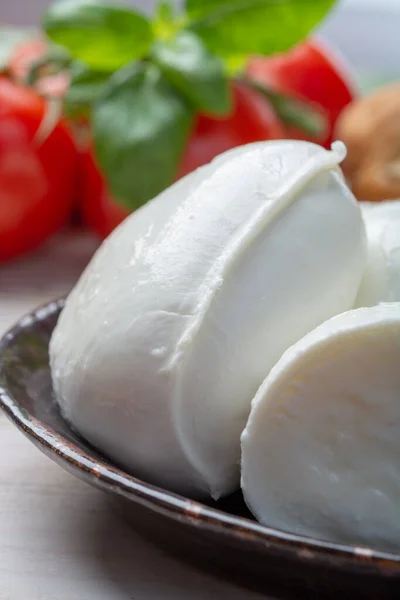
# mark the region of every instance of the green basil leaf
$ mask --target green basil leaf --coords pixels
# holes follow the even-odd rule
[[[199,19],[210,15],[219,10],[229,6],[233,5],[235,0],[185,0],[185,7],[187,15],[192,19]]]
[[[266,94],[280,120],[285,123],[297,127],[312,137],[319,139],[326,135],[328,125],[326,116],[319,110],[312,105],[300,101],[293,98],[269,91]]]
[[[106,84],[110,77],[109,72],[96,71],[92,69],[85,64],[75,60],[70,66],[69,71],[71,79],[69,87],[64,100],[65,104],[65,111],[70,117],[84,116],[89,115],[94,104],[103,93]]]
[[[328,125],[326,117],[320,108],[317,109],[313,104],[298,100],[295,98],[279,93],[263,85],[248,78],[241,78],[245,83],[265,96],[272,106],[279,117],[281,121],[289,125],[293,125],[313,137],[320,138],[326,134]]]
[[[137,208],[166,188],[174,179],[193,121],[193,113],[186,103],[165,80],[157,66],[138,64],[118,71],[110,80],[102,96],[94,107],[92,118],[96,153],[98,161],[105,174],[112,193],[125,205],[132,210]]]
[[[225,70],[231,78],[232,78],[241,73],[245,71],[247,64],[252,55],[245,54],[231,54],[225,57],[224,56],[224,60]]]
[[[186,5],[188,14],[192,21],[190,26],[203,40],[210,50],[218,54],[223,55],[242,53],[269,54],[276,52],[283,52],[307,36],[310,31],[318,24],[334,4],[336,0],[187,0]]]
[[[174,39],[156,42],[152,51],[152,59],[159,67],[168,81],[197,109],[216,115],[223,115],[230,111],[231,105],[230,89],[222,60],[208,51],[201,39],[191,32],[181,31]]]
[[[43,17],[43,26],[48,36],[56,43],[67,48],[72,57],[87,63],[90,67],[100,70],[115,70],[145,55],[149,50],[153,38],[152,29],[149,21],[143,16],[124,7],[87,0],[65,0],[51,5]]]
[[[156,8],[155,14],[155,18],[166,23],[172,23],[175,17],[174,12],[174,7],[166,0],[161,0]]]
[[[183,21],[184,17],[182,15],[178,16],[175,13],[174,7],[166,0],[162,0],[157,6],[152,21],[153,34],[155,39],[160,40],[172,40],[178,32],[183,28]]]

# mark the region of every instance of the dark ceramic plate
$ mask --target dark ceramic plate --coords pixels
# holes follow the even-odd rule
[[[252,519],[239,493],[217,503],[202,504],[169,492],[136,479],[109,462],[76,435],[61,416],[54,401],[49,370],[48,343],[63,303],[58,300],[23,318],[0,342],[0,405],[17,427],[22,430],[35,445],[61,466],[87,482],[126,500],[124,504],[137,530],[170,551],[202,564],[208,569],[279,598],[311,598],[372,599],[377,600],[400,599],[400,555],[390,555],[356,547],[340,546],[317,540],[304,538],[261,526]]]

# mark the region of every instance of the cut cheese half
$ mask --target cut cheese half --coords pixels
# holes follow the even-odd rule
[[[385,550],[400,550],[400,303],[389,303],[373,307],[356,309],[330,319],[287,350],[261,386],[253,401],[250,418],[242,437],[242,486],[247,505],[263,524],[293,533],[336,542],[364,545]]]

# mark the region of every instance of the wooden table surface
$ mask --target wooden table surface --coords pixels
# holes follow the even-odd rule
[[[0,600],[257,600],[260,596],[235,587],[175,561],[138,537],[135,533],[113,510],[104,494],[65,472],[43,455],[0,413]],[[92,238],[69,234],[58,239],[31,258],[0,269],[0,333],[4,332],[15,320],[35,306],[63,294],[70,289],[96,246]]]

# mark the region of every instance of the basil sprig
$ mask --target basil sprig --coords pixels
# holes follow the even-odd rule
[[[92,121],[96,155],[111,190],[118,200],[130,209],[136,209],[171,183],[176,175],[195,116],[199,112],[220,117],[227,116],[233,108],[229,78],[237,64],[244,64],[251,53],[266,54],[285,50],[302,39],[316,26],[333,4],[335,0],[186,0],[184,10],[178,12],[165,0],[161,1],[152,20],[139,12],[126,6],[92,0],[65,0],[52,4],[43,17],[44,30],[53,44],[69,55],[70,86],[65,99],[68,114],[86,114]],[[315,132],[321,123],[311,115],[313,110],[262,89],[281,117]]]

